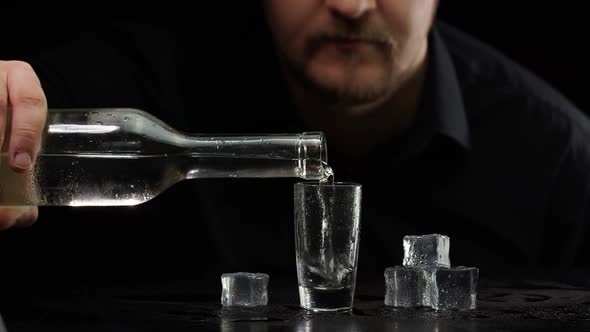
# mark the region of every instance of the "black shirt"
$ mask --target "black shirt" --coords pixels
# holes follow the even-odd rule
[[[451,237],[450,264],[476,266],[484,273],[521,266],[530,267],[587,265],[589,227],[586,213],[589,198],[590,130],[587,116],[545,82],[493,49],[439,21],[431,32],[426,82],[415,125],[406,133],[374,148],[368,158],[354,167],[332,159],[337,181],[356,181],[363,185],[359,278],[369,274],[379,276],[387,266],[402,265],[402,237],[407,234],[443,233]],[[40,219],[33,228],[1,233],[3,250],[15,245],[28,247],[10,262],[23,271],[44,272],[46,277],[59,276],[74,270],[77,277],[132,278],[207,276],[214,279],[226,271],[244,271],[295,274],[292,185],[299,179],[204,179],[181,182],[147,203],[136,207],[96,208],[40,207]],[[276,65],[269,38],[264,34],[259,49],[250,49],[248,40],[229,51],[214,43],[204,52],[199,43],[192,43],[191,30],[140,26],[122,31],[112,30],[71,47],[50,51],[30,60],[41,79],[51,107],[136,107],[149,111],[178,130],[202,133],[238,132],[247,133],[299,132],[321,130],[305,127],[294,111]]]

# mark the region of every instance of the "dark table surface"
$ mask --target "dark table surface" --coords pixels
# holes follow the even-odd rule
[[[247,310],[224,310],[220,304],[221,284],[214,278],[206,280],[157,280],[138,282],[91,282],[33,283],[15,286],[1,285],[0,311],[8,332],[25,331],[258,331],[456,331],[590,331],[590,273],[581,273],[569,278],[557,277],[541,279],[518,277],[507,277],[503,279],[481,279],[478,286],[478,309],[469,311],[434,311],[430,309],[399,309],[383,306],[384,280],[359,281],[355,298],[355,307],[352,312],[342,313],[310,314],[299,308],[296,278],[271,276],[269,284],[269,306]]]

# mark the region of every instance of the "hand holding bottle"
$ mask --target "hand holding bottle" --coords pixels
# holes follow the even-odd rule
[[[40,149],[43,129],[45,125],[47,113],[47,101],[39,80],[34,70],[28,63],[20,61],[0,61],[0,146],[2,146],[2,156],[0,163],[7,163],[14,172],[26,172],[31,170],[38,154]],[[0,207],[0,229],[5,229],[17,225],[28,225],[36,221],[38,214],[37,206],[19,206],[17,207]],[[4,188],[0,182],[0,188],[4,190],[19,190],[19,188]]]

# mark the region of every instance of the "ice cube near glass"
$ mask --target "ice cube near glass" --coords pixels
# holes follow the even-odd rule
[[[451,265],[449,255],[450,240],[448,236],[437,234],[428,234],[424,235],[406,235],[403,239],[403,245],[404,251],[403,266],[410,267],[422,266],[437,267],[444,267],[449,268]]]
[[[432,268],[426,267],[411,267],[395,266],[386,268],[384,273],[385,279],[385,295],[384,304],[387,306],[407,308],[411,308],[425,306],[430,306],[431,301],[430,298],[431,294],[430,287]]]
[[[431,305],[433,309],[438,310],[454,309],[455,310],[469,310],[476,309],[477,303],[477,286],[479,274],[479,269],[474,267],[469,267],[459,266],[451,268],[439,268],[434,270],[431,276]]]
[[[268,304],[268,287],[269,275],[261,273],[237,272],[235,273],[228,273],[222,274],[221,279],[222,287],[221,304],[225,307],[251,307],[264,306]]]

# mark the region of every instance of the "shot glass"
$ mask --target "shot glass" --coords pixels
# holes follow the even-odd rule
[[[336,311],[352,309],[356,282],[356,276],[359,244],[361,201],[361,185],[356,183],[340,182],[329,184],[314,182],[298,182],[294,186],[295,247],[300,303],[301,308],[313,311]]]

